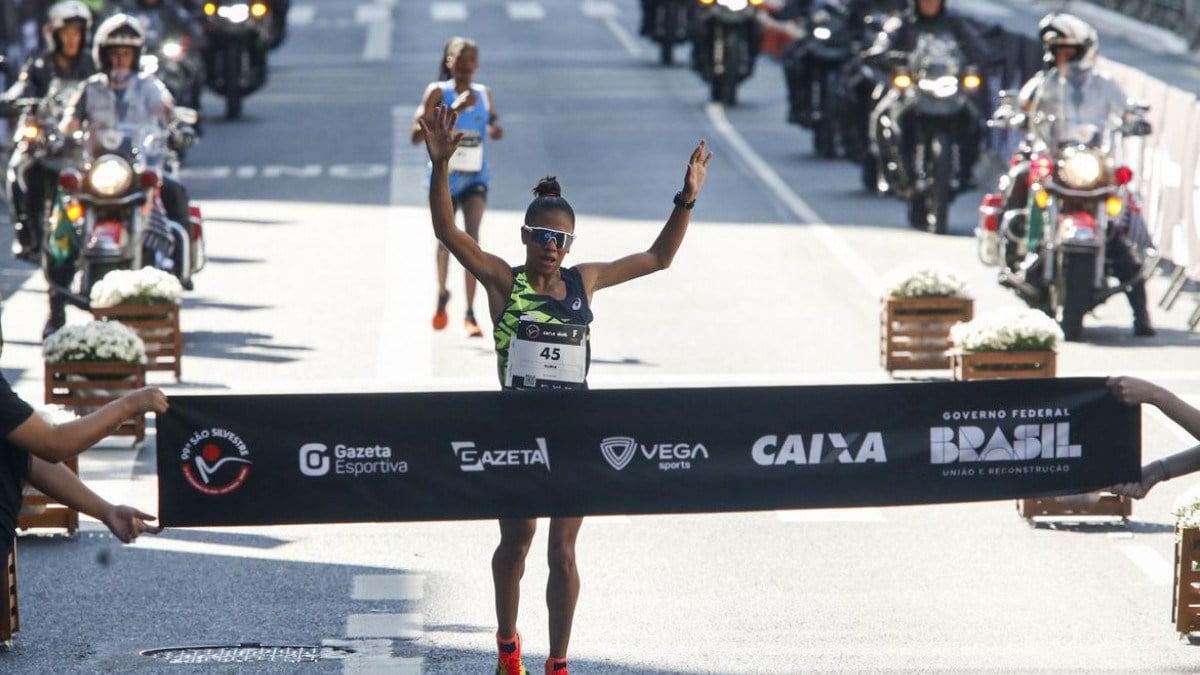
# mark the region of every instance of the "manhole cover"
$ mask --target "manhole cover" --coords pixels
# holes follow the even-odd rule
[[[324,659],[340,659],[354,653],[351,649],[337,647],[302,645],[265,645],[258,643],[242,643],[235,645],[215,645],[172,647],[143,650],[140,654],[172,664],[237,663],[268,662],[290,663],[313,662]]]

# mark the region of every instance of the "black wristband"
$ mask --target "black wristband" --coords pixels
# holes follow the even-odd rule
[[[683,192],[682,191],[675,193],[673,200],[675,206],[689,210],[693,209],[696,202],[695,198],[686,202],[684,200]]]

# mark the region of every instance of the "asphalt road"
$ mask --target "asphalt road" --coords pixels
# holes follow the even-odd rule
[[[950,236],[936,237],[907,228],[902,203],[862,195],[853,165],[815,159],[806,133],[785,123],[781,72],[765,58],[731,110],[710,107],[704,84],[685,67],[660,68],[653,44],[638,39],[634,0],[438,3],[317,1],[295,6],[289,41],[272,56],[269,86],[247,99],[244,120],[211,122],[183,175],[204,212],[211,260],[184,301],[184,381],[152,376],[169,394],[495,389],[490,342],[465,336],[462,282],[453,276],[450,328],[437,334],[427,328],[436,293],[420,148],[407,141],[410,116],[450,34],[469,35],[480,42],[480,81],[491,86],[507,137],[492,147],[493,179],[482,236],[484,247],[514,261],[521,251],[517,232],[534,182],[556,174],[579,217],[572,262],[608,259],[647,247],[668,214],[692,145],[706,137],[716,156],[684,246],[671,270],[600,294],[595,303],[592,387],[625,387],[890,382],[878,365],[878,281],[895,267],[917,259],[950,262],[968,279],[979,312],[1019,304],[976,259],[972,232],[978,195],[963,195],[954,206]],[[1180,478],[1138,502],[1128,525],[1030,528],[1007,502],[898,508],[590,519],[578,543],[583,586],[571,644],[572,670],[581,673],[741,673],[826,671],[1147,672],[1191,671],[1198,656],[1169,623],[1173,534],[1170,504],[1191,481]],[[492,522],[180,529],[121,547],[94,522],[79,537],[23,536],[20,546],[22,628],[13,651],[0,655],[3,672],[489,672],[494,666],[490,558],[497,536]],[[1199,338],[1186,330],[1192,299],[1155,314],[1159,337],[1133,340],[1127,304],[1116,297],[1085,320],[1085,341],[1063,345],[1059,375],[1133,374],[1155,379],[1200,404]],[[11,262],[0,273],[6,292],[4,374],[27,400],[40,402],[44,284],[33,269]],[[173,666],[138,654],[143,649],[238,642],[346,646],[357,656],[308,664]],[[153,435],[140,450],[110,441],[82,458],[82,476],[110,499],[155,509]],[[530,667],[539,668],[547,650],[543,524],[529,562],[520,624]],[[1144,457],[1155,458],[1196,442],[1150,410],[1144,414]],[[1021,5],[1005,21],[1033,21],[1042,10]],[[949,378],[946,372],[897,373],[896,381]],[[1157,301],[1167,282],[1155,278],[1150,297]]]

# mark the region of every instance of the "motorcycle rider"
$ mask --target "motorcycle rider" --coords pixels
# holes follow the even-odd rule
[[[1054,67],[1045,73],[1031,95],[1029,113],[1039,144],[1053,144],[1063,133],[1062,124],[1069,119],[1093,120],[1124,128],[1131,123],[1139,127],[1132,130],[1139,135],[1149,133],[1148,123],[1143,120],[1132,121],[1126,118],[1127,98],[1121,86],[1108,74],[1096,70],[1099,42],[1097,33],[1088,23],[1073,15],[1058,12],[1045,18],[1040,24],[1041,39],[1054,61]],[[1140,269],[1129,242],[1129,218],[1137,216],[1126,209],[1125,218],[1113,224],[1116,230],[1105,248],[1113,272],[1123,284],[1129,284],[1126,294],[1133,313],[1133,334],[1139,338],[1157,335],[1150,321],[1144,280],[1138,276]],[[1031,208],[1027,236],[1027,245],[1031,255],[1022,266],[1023,276],[1028,280],[1040,267],[1040,261],[1035,259],[1041,241],[1043,226],[1040,209]]]
[[[967,63],[982,67],[998,62],[998,57],[966,19],[949,8],[949,0],[908,0],[908,8],[903,16],[889,20],[866,55],[866,59],[887,69],[889,60],[896,54],[908,55],[914,51],[921,35],[934,35],[951,38],[962,51]],[[871,113],[870,133],[872,146],[876,145],[875,132],[879,116],[886,113],[892,114],[900,126],[901,151],[906,169],[912,166],[912,158],[915,152],[913,134],[908,132],[908,109],[893,110],[901,93],[892,88],[884,95]],[[980,153],[982,131],[977,124],[963,120],[957,131],[961,140],[960,173],[958,177],[958,191],[975,188],[973,172]],[[903,193],[909,186],[888,186],[889,190]],[[863,161],[877,161],[878,151],[866,157]]]
[[[122,0],[119,11],[138,18],[143,22],[146,47],[152,51],[157,51],[170,39],[178,40],[181,47],[185,50],[182,65],[184,72],[192,75],[184,79],[173,93],[178,103],[200,110],[203,81],[201,52],[204,36],[201,26],[191,11],[174,0]]]
[[[0,97],[0,113],[11,114],[16,102],[23,99],[42,99],[48,95],[53,81],[78,82],[95,73],[95,65],[86,47],[91,34],[92,15],[88,7],[78,0],[67,0],[51,7],[44,30],[47,47],[45,52],[30,59],[23,69],[16,83]],[[39,162],[31,162],[19,148],[10,159],[6,193],[12,221],[16,230],[17,258],[36,262],[41,249],[48,188],[56,178]]]
[[[157,122],[164,130],[170,128],[174,103],[168,90],[155,76],[137,72],[137,64],[144,41],[143,27],[139,20],[129,15],[118,13],[107,19],[97,28],[93,46],[93,56],[100,71],[87,79],[68,105],[60,129],[65,136],[85,126],[94,141],[97,131],[117,128],[119,124],[134,125]],[[190,221],[187,190],[175,178],[164,174],[161,178],[161,195],[167,215],[171,220],[186,226]],[[59,264],[49,264],[46,273],[52,284],[68,287],[75,272],[75,260]],[[44,333],[49,334],[65,323],[64,301],[59,293],[50,292],[50,313]],[[180,279],[186,289],[191,287],[191,279]]]

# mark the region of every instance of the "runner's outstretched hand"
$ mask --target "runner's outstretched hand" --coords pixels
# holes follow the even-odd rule
[[[458,115],[443,104],[436,107],[431,117],[427,116],[418,119],[418,123],[424,133],[424,138],[430,159],[435,163],[448,160],[455,152],[464,133],[455,131]]]
[[[693,201],[700,193],[706,178],[707,169],[713,157],[713,153],[707,150],[706,141],[702,139],[692,153],[685,173],[683,195],[685,201]]]

